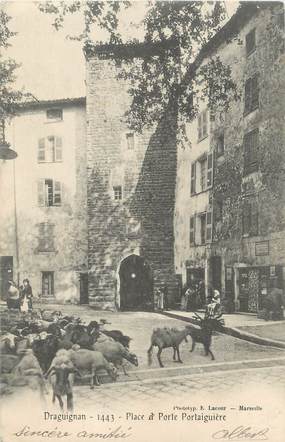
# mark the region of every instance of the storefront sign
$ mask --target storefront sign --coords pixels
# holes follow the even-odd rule
[[[256,242],[255,245],[255,255],[258,256],[262,256],[269,255],[269,241],[262,241],[260,242]]]

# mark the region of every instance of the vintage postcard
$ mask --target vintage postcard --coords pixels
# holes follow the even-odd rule
[[[285,271],[284,30],[284,3],[276,1],[14,1],[0,1],[0,359],[1,373],[0,442],[16,442],[122,440],[138,442],[284,441],[285,396]]]

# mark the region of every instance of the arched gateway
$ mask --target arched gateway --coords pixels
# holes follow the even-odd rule
[[[121,263],[119,271],[120,285],[120,310],[151,310],[153,307],[153,281],[151,269],[147,263],[142,257],[133,254],[124,259]]]

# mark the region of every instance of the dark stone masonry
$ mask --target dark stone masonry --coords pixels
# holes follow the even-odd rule
[[[89,302],[93,307],[105,309],[153,308],[153,293],[156,287],[167,288],[169,302],[173,302],[177,293],[174,263],[174,229],[173,225],[175,197],[176,173],[176,128],[177,114],[174,105],[153,133],[148,132],[138,135],[129,131],[124,121],[124,115],[129,104],[128,87],[125,81],[117,79],[118,71],[114,61],[93,53],[87,62],[87,128],[88,210]]]

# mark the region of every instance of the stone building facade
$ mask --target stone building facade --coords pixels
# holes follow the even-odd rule
[[[44,301],[55,302],[88,302],[87,273],[87,209],[86,205],[87,195],[86,160],[86,99],[82,98],[34,102],[25,104],[17,117],[13,118],[10,125],[6,127],[6,137],[18,154],[14,161],[2,161],[0,165],[0,181],[1,228],[0,239],[1,271],[1,298],[5,299],[8,279],[12,278],[20,285],[25,277],[30,280],[34,295]]]
[[[273,286],[284,288],[285,205],[284,196],[284,11],[282,3],[260,2],[256,4],[244,3],[225,26],[203,50],[204,61],[215,55],[232,68],[232,75],[240,94],[240,100],[232,102],[227,112],[212,112],[205,138],[199,141],[198,132],[199,121],[192,122],[187,129],[189,136],[189,149],[178,149],[178,163],[175,218],[175,257],[176,271],[181,274],[184,285],[189,283],[191,278],[197,279],[204,278],[207,293],[212,288],[219,288],[226,310],[256,313],[262,309],[264,299]],[[201,193],[191,192],[191,180],[195,179],[193,164],[209,155],[213,154],[213,182],[208,184]],[[204,243],[202,246],[199,220],[202,211],[204,215]]]
[[[129,50],[128,46],[103,46],[90,48],[87,54],[87,120],[88,220],[89,300],[92,305],[98,308],[143,309],[153,309],[153,293],[156,288],[167,288],[169,301],[172,302],[177,292],[177,284],[174,265],[174,206],[176,179],[176,120],[177,116],[175,109],[168,113],[152,132],[146,131],[139,135],[129,131],[123,118],[131,99],[127,93],[128,85],[124,80],[118,80],[119,69],[114,60],[114,56],[125,57]],[[143,54],[144,48],[142,44],[139,48]]]

